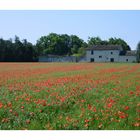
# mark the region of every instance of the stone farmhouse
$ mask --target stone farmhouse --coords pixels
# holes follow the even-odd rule
[[[123,51],[122,47],[117,45],[97,45],[90,47],[86,49],[86,58],[87,62],[136,62],[136,51]]]

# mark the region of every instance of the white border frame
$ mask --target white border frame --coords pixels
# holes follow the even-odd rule
[[[140,10],[140,0],[0,0],[0,10]],[[119,139],[128,140],[140,140],[140,131],[133,130],[131,131],[95,131],[97,130],[89,131],[28,131],[24,130],[26,131],[0,131],[0,139],[3,140],[26,140],[30,139],[37,140],[121,140]]]
[[[30,139],[35,140],[138,140],[140,139],[140,135],[139,131],[135,130],[136,131],[99,131],[95,130],[79,131],[61,131],[57,130],[53,131],[30,131],[25,130],[21,131],[0,131],[0,139],[3,140],[26,140]]]
[[[50,10],[94,10],[92,9],[97,10],[139,10],[140,8],[140,1],[138,0],[0,0],[0,9],[3,10],[47,10],[45,9]]]

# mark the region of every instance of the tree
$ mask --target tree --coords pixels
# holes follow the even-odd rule
[[[137,61],[140,62],[140,41],[137,46],[137,50],[136,48],[137,52]]]
[[[85,56],[86,54],[86,52],[85,47],[80,47],[82,48],[79,48],[78,52],[79,56]]]
[[[78,52],[79,48],[83,47],[84,45],[84,41],[77,36],[75,35],[71,35],[70,38],[71,41],[70,42],[71,54],[79,53]]]
[[[48,49],[47,48],[49,41],[47,37],[48,36],[43,36],[38,40],[37,41],[36,46],[38,54],[39,55],[43,55],[45,52],[44,53],[45,49],[47,53]]]
[[[64,55],[68,53],[68,46],[69,40],[70,40],[68,35],[64,34],[63,35],[59,35],[54,33],[51,33],[47,36],[43,36],[38,40],[36,45],[38,49],[39,55],[49,54],[60,55]]]
[[[25,39],[22,41],[21,42],[18,36],[15,36],[14,42],[12,42],[12,39],[7,40],[1,39],[0,40],[0,61],[3,62],[28,62],[37,61],[37,56],[38,58],[37,54],[36,47],[34,46]]]
[[[1,62],[4,61],[5,57],[5,52],[6,48],[5,39],[4,41],[1,37],[0,42],[0,60]]]
[[[103,45],[102,42],[101,38],[99,37],[89,37],[88,40],[88,44],[89,46],[98,45]]]
[[[70,36],[66,34],[62,34],[61,36],[60,34],[60,38],[61,50],[61,54],[69,55],[71,50],[70,49],[70,45],[69,47],[70,43]]]
[[[8,62],[12,62],[13,60],[14,54],[14,50],[12,40],[5,40],[5,55],[4,53],[5,57],[4,55],[4,61]]]
[[[122,46],[122,47],[124,51],[131,50],[130,46],[122,39],[120,38],[109,38],[109,42],[108,40],[109,45],[118,45]]]
[[[85,42],[77,36],[76,35],[72,35],[70,36],[66,34],[60,34],[50,33],[49,35],[45,36],[43,36],[38,40],[36,45],[39,53],[39,55],[45,55],[49,54],[60,55],[70,55],[76,53],[78,53],[79,48],[83,47],[85,44]]]

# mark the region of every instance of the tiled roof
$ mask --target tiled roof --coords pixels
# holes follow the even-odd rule
[[[126,56],[136,56],[136,51],[127,51],[125,55]]]
[[[85,50],[122,50],[122,47],[118,45],[94,45],[96,46],[89,47]]]

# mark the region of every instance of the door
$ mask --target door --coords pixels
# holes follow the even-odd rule
[[[94,62],[94,58],[92,58],[91,57],[90,62]]]
[[[110,58],[110,62],[114,62],[114,58]]]

